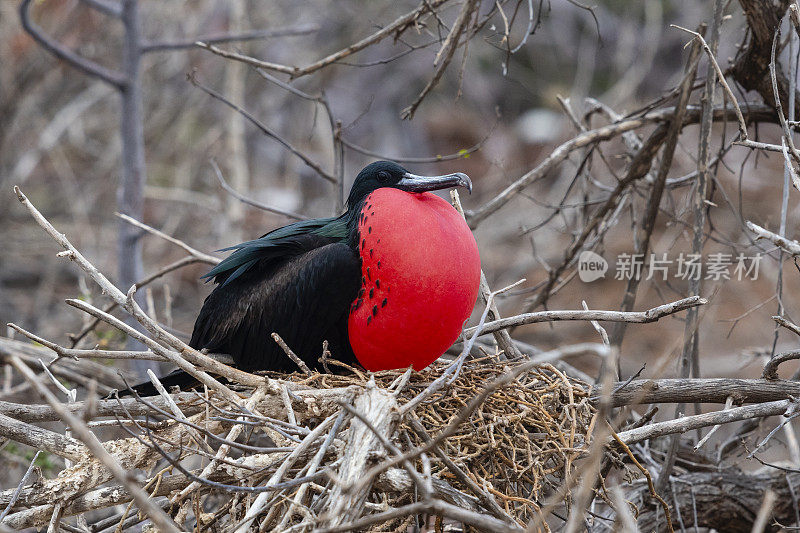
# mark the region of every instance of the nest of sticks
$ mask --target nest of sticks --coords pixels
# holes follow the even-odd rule
[[[368,375],[354,369],[346,374],[295,373],[290,375],[270,373],[256,388],[229,385],[243,401],[237,406],[214,392],[183,392],[151,398],[125,398],[69,404],[102,439],[104,447],[118,467],[136,474],[151,504],[165,511],[180,527],[218,531],[405,531],[410,524],[431,517],[429,524],[445,531],[459,522],[479,530],[515,530],[536,516],[542,495],[561,485],[576,460],[586,452],[595,411],[589,400],[590,387],[548,365],[504,361],[492,356],[465,362],[459,370],[441,361],[420,372],[386,371]],[[45,526],[56,514],[64,525],[77,515],[95,525],[91,531],[123,529],[156,517],[136,499],[132,487],[116,479],[112,469],[76,439],[58,434],[68,466],[53,477],[0,493],[0,509],[9,508],[3,524],[15,529]],[[17,419],[59,420],[59,413],[42,405]]]
[[[566,375],[551,365],[537,365],[525,370],[515,379],[498,385],[498,380],[522,364],[518,362],[501,361],[494,355],[467,362],[457,376],[444,388],[404,413],[394,438],[399,449],[405,452],[423,447],[446,428],[453,427],[446,437],[442,437],[435,452],[429,452],[429,465],[417,458],[415,466],[420,472],[429,469],[431,477],[447,483],[456,490],[475,497],[484,496],[472,493],[475,485],[484,489],[510,517],[522,524],[528,523],[539,509],[538,502],[546,491],[559,488],[576,459],[588,449],[588,435],[595,410],[589,400],[591,386]],[[400,409],[417,399],[447,370],[447,362],[439,361],[421,372],[413,372],[396,397]],[[369,385],[364,374],[346,376],[325,374],[303,375],[294,373],[292,381],[326,388]],[[382,371],[371,376],[375,385],[387,390],[403,376],[403,371]],[[389,504],[393,507],[413,502],[414,493],[400,494]],[[382,531],[399,526],[388,523],[378,524],[375,530]],[[490,392],[470,409],[470,402],[486,391]],[[373,498],[381,496],[378,490]]]

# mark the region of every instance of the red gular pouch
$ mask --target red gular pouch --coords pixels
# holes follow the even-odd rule
[[[414,193],[386,187],[372,191],[364,201],[358,224],[359,234],[358,251],[362,261],[362,289],[359,304],[351,307],[348,323],[349,339],[356,358],[367,370],[374,371],[411,367],[417,370],[425,368],[444,353],[460,335],[464,321],[470,316],[477,298],[480,280],[480,257],[475,239],[462,216],[446,201],[429,192]]]

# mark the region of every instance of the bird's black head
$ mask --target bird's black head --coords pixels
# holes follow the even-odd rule
[[[355,180],[349,194],[347,203],[350,208],[354,207],[369,194],[377,189],[384,187],[391,187],[410,192],[423,192],[462,186],[472,192],[472,182],[466,174],[458,173],[436,176],[420,176],[411,173],[397,163],[386,161],[378,161],[370,164],[360,171]]]

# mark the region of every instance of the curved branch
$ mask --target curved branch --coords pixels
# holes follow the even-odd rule
[[[195,86],[213,98],[223,103],[240,114],[263,133],[276,141],[301,160],[321,177],[330,182],[336,184],[337,182],[336,177],[322,169],[320,165],[315,162],[287,141],[260,121],[252,114],[242,107],[232,102],[220,93],[204,85],[197,80],[194,72],[188,76],[188,80]]]
[[[30,13],[31,0],[22,0],[19,9],[19,13],[22,26],[29,35],[46,50],[56,57],[65,61],[71,66],[90,76],[95,77],[114,86],[120,90],[124,89],[128,83],[127,77],[118,71],[108,69],[68,49],[44,33],[42,29],[31,20]]]
[[[790,351],[788,352],[780,353],[771,358],[765,366],[762,373],[762,378],[767,380],[774,381],[779,379],[777,371],[779,365],[785,361],[800,359],[800,351]]]
[[[218,180],[223,189],[241,202],[265,211],[284,216],[291,219],[298,220],[308,220],[309,217],[290,211],[270,206],[249,198],[235,190],[225,179],[219,167],[214,159],[211,159],[210,162]]]

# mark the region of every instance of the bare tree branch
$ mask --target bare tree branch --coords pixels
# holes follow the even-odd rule
[[[216,44],[230,42],[238,42],[267,39],[277,37],[305,35],[319,31],[319,25],[312,23],[290,27],[271,29],[256,30],[235,34],[226,34],[202,36],[192,39],[180,41],[170,41],[146,42],[141,45],[141,49],[142,53],[146,53],[179,50],[189,49],[197,47],[199,42],[209,44]]]
[[[125,75],[118,71],[108,69],[71,51],[44,33],[42,29],[32,21],[30,11],[32,0],[22,0],[19,7],[20,20],[25,31],[46,50],[56,57],[65,61],[72,66],[88,75],[99,79],[114,86],[120,90],[126,87],[129,81]]]
[[[781,415],[786,413],[796,405],[795,400],[789,399],[752,405],[679,418],[652,424],[618,433],[619,438],[628,445],[638,442],[667,435],[685,433],[694,429],[761,417]]]

